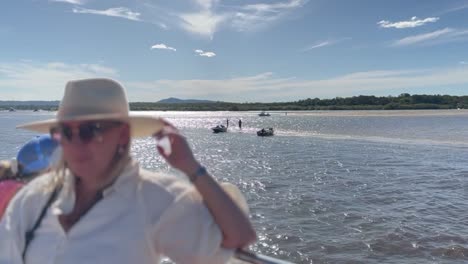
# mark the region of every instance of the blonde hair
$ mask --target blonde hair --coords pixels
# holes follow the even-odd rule
[[[16,177],[17,175],[17,163],[11,160],[1,160],[0,163],[0,180],[5,179],[11,179]]]

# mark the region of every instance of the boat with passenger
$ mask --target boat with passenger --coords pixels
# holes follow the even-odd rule
[[[223,125],[217,125],[217,126],[212,128],[213,132],[214,133],[218,133],[227,132],[227,127]]]
[[[262,128],[261,130],[257,131],[257,135],[260,136],[264,137],[265,136],[273,136],[274,134],[274,132],[273,128],[267,128],[269,129]]]
[[[262,111],[262,112],[257,115],[260,116],[270,116],[270,114],[265,112],[266,111]]]

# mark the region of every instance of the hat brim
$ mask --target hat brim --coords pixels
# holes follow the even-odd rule
[[[163,127],[164,123],[161,118],[147,115],[137,115],[130,113],[130,116],[125,116],[108,114],[94,115],[83,116],[67,120],[50,119],[42,121],[28,123],[16,126],[16,128],[24,129],[42,133],[49,133],[51,128],[55,126],[60,122],[75,121],[107,120],[120,120],[126,122],[130,125],[131,137],[147,137],[151,136],[160,131]]]

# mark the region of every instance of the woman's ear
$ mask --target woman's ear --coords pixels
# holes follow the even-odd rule
[[[130,142],[130,128],[129,124],[124,123],[121,129],[119,140],[119,144],[123,146],[125,146],[129,144]]]

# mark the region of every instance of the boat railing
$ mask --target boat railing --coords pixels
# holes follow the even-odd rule
[[[260,254],[245,250],[239,249],[235,252],[235,253],[234,257],[239,260],[250,263],[255,264],[292,264],[294,263],[278,259]]]

